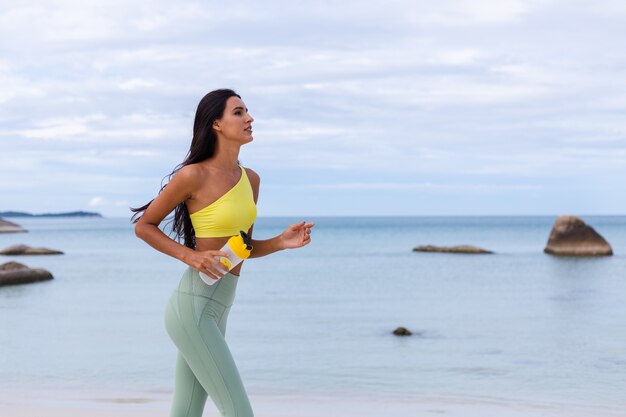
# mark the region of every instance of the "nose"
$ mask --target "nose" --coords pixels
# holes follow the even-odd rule
[[[248,120],[251,124],[254,120],[254,119],[248,112],[247,117],[248,115]]]

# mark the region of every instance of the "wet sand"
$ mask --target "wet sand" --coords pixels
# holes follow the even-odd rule
[[[343,401],[336,398],[278,397],[256,397],[250,396],[256,415],[266,417],[326,417],[433,416],[440,415],[451,417],[621,417],[625,415],[622,409],[615,407],[546,403],[536,403],[497,399],[430,398],[407,401],[387,401],[347,399]],[[118,417],[169,417],[169,403],[163,398],[155,398],[131,396],[113,396],[101,395],[94,398],[38,401],[14,400],[0,399],[0,416],[23,417],[102,417],[114,415]],[[212,403],[208,403],[203,417],[221,417]]]

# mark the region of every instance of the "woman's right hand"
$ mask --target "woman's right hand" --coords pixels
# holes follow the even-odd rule
[[[228,272],[223,264],[218,260],[222,257],[228,257],[225,252],[218,250],[206,250],[204,251],[193,251],[186,262],[189,266],[205,274],[211,278],[216,280],[224,276]]]

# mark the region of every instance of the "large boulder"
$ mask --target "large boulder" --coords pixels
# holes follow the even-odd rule
[[[0,255],[39,255],[60,254],[64,254],[61,251],[44,248],[32,248],[28,246],[24,245],[14,245],[4,249],[0,251]]]
[[[22,264],[15,262],[9,262],[0,265],[0,285],[11,285],[22,284],[40,281],[54,279],[51,273],[43,269],[32,269]]]
[[[462,245],[447,247],[439,247],[431,245],[426,245],[424,246],[418,246],[412,249],[413,251],[424,252],[432,252],[451,253],[474,254],[490,254],[494,252],[469,245]]]
[[[1,219],[0,220],[0,233],[12,233],[21,232],[25,232],[27,231],[17,224]]]
[[[546,246],[544,252],[550,254],[564,256],[609,256],[613,254],[612,248],[607,241],[590,226],[576,216],[559,216],[556,220],[554,224]]]

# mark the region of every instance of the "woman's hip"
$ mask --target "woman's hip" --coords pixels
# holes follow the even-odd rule
[[[232,306],[235,298],[237,285],[239,276],[228,273],[211,285],[206,284],[200,277],[198,271],[188,266],[175,289],[177,292],[194,296],[204,297],[217,302],[226,307]]]

